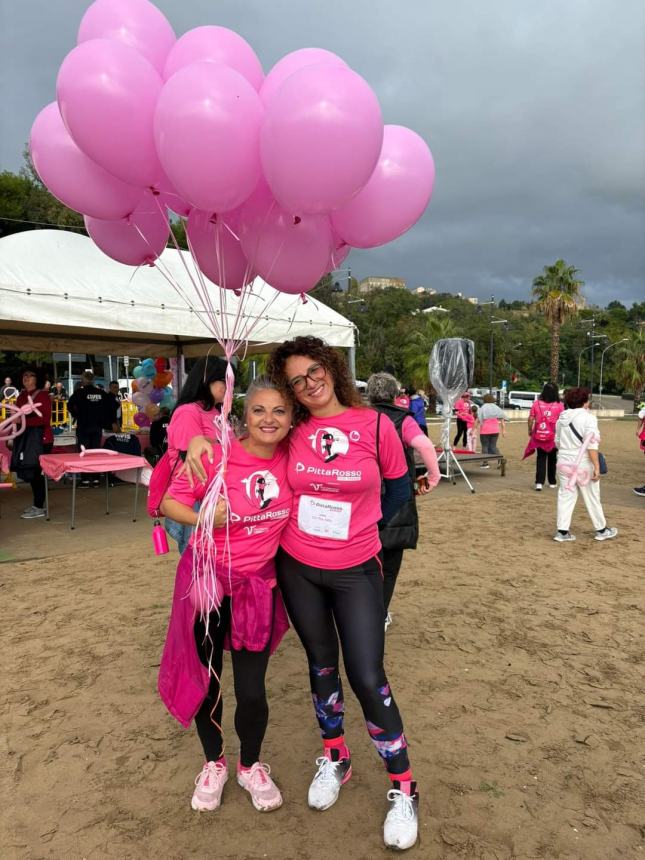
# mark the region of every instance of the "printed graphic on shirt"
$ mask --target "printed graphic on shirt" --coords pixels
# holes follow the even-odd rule
[[[347,436],[337,428],[331,427],[317,429],[313,434],[308,437],[311,441],[312,449],[327,463],[332,461],[339,455],[343,455],[347,453],[349,448],[349,441]]]
[[[276,478],[269,470],[262,470],[254,472],[246,478],[241,480],[245,487],[246,494],[250,501],[262,510],[266,509],[270,505],[271,501],[279,497],[279,486]]]

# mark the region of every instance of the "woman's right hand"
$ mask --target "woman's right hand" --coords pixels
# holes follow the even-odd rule
[[[206,481],[207,475],[202,462],[202,456],[206,453],[209,463],[213,463],[213,444],[208,438],[202,435],[194,437],[189,443],[184,464],[180,472],[185,472],[191,487],[193,487],[196,479],[202,481]]]

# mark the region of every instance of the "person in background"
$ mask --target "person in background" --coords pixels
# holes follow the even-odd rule
[[[50,453],[53,447],[53,435],[50,423],[51,419],[51,399],[44,389],[44,374],[40,368],[26,367],[22,375],[22,383],[23,387],[16,401],[16,406],[22,406],[26,404],[29,396],[37,404],[41,415],[33,413],[26,416],[26,428],[42,428],[42,445],[43,453]],[[45,498],[46,490],[45,483],[46,479],[38,462],[33,477],[30,482],[33,496],[33,504],[27,507],[21,514],[21,518],[26,519],[45,517]]]
[[[394,401],[394,404],[399,407],[408,410],[410,406],[410,397],[408,396],[408,392],[405,387],[401,387],[398,394]]]
[[[423,433],[428,436],[427,420],[426,415],[426,403],[421,391],[416,391],[415,389],[411,389],[414,393],[410,396],[409,411]]]
[[[81,376],[81,388],[73,393],[68,402],[68,411],[76,421],[76,435],[78,449],[97,449],[101,447],[103,432],[108,416],[111,416],[108,395],[94,385],[94,375],[92,371],[86,369]],[[80,481],[81,488],[90,486],[90,480],[85,478]],[[91,482],[95,486],[100,485],[100,477],[96,474]]]
[[[505,437],[505,426],[506,418],[502,409],[496,404],[494,395],[490,394],[484,395],[484,402],[478,411],[476,425],[480,435],[482,455],[500,455],[497,445],[499,434]],[[483,461],[481,465],[482,469],[489,469],[490,467],[487,461]]]
[[[441,476],[434,447],[427,435],[427,428],[424,436],[423,430],[408,412],[394,404],[398,388],[397,380],[390,374],[382,372],[371,375],[368,380],[366,392],[370,405],[378,411],[388,416],[395,426],[404,447],[412,482],[415,475],[414,453],[418,452],[427,470],[426,474],[419,480],[418,489],[419,494],[424,495],[430,492],[440,481]],[[389,608],[402,561],[404,549],[392,546],[396,539],[387,541],[391,546],[382,549],[383,557],[383,593],[385,616],[385,630],[387,630],[392,620]],[[397,520],[397,527],[415,526],[418,535],[418,519],[414,517],[410,523]]]
[[[197,436],[213,437],[215,435],[214,422],[219,415],[226,390],[226,361],[218,357],[208,356],[197,361],[186,378],[167,428],[167,450],[173,472],[181,465],[191,439]],[[180,555],[184,552],[193,530],[190,525],[177,523],[170,517],[166,517],[165,522],[166,531],[177,542]]]
[[[469,415],[467,419],[467,449],[472,452],[475,453],[477,449],[477,423],[478,409],[477,405],[473,403],[470,408]]]
[[[569,530],[572,517],[579,494],[581,494],[595,531],[594,540],[602,541],[615,538],[619,530],[607,526],[600,499],[600,464],[598,450],[600,439],[597,419],[591,412],[591,391],[586,388],[574,388],[566,391],[564,396],[566,407],[557,421],[555,433],[555,444],[558,450],[557,459],[557,469],[559,476],[559,486],[557,498],[557,531],[553,539],[558,542],[574,541],[575,537]],[[584,445],[587,450],[581,451]]]
[[[536,452],[535,491],[541,491],[547,478],[549,487],[555,489],[557,485],[556,472],[557,454],[556,437],[556,425],[559,418],[564,409],[564,405],[560,401],[559,390],[556,384],[549,382],[544,385],[539,398],[532,404],[528,420],[528,432],[531,446]]]
[[[159,416],[151,422],[149,437],[149,445],[144,452],[144,457],[154,466],[163,455],[167,449],[167,432],[170,421],[170,412],[169,408],[164,406],[160,408]]]
[[[471,397],[470,392],[466,391],[462,395],[456,402],[454,406],[454,411],[457,421],[457,432],[453,441],[453,446],[457,447],[462,437],[464,447],[467,447],[468,438],[467,433],[469,425],[471,426],[474,422],[471,412]]]
[[[50,390],[49,393],[52,398],[56,400],[63,400],[67,398],[67,393],[63,385],[62,381],[58,380],[55,384]]]
[[[110,381],[105,401],[106,407],[106,413],[104,427],[105,431],[119,433],[121,424],[121,408],[119,394],[119,386],[118,381]]]
[[[645,403],[640,403],[639,406],[638,416],[639,422],[636,430],[636,434],[639,439],[640,448],[645,455]],[[633,492],[638,496],[645,497],[645,485],[633,488]]]

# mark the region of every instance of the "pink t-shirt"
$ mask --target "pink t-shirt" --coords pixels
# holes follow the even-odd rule
[[[390,480],[407,474],[407,466],[401,441],[392,422],[385,415],[381,415],[379,452],[381,467],[380,475],[376,455],[376,433],[377,411],[367,408],[351,407],[339,415],[328,418],[309,418],[293,430],[290,437],[288,478],[294,492],[294,502],[290,519],[282,535],[281,546],[293,557],[305,564],[335,570],[358,565],[375,556],[381,548],[377,524],[381,516],[381,476]]]
[[[460,398],[455,404],[454,408],[458,418],[466,422],[468,427],[474,426],[475,419],[470,410],[471,410],[472,404],[469,399]]]
[[[174,462],[179,451],[186,451],[190,442],[195,436],[204,435],[211,439],[215,438],[215,429],[213,420],[219,413],[217,409],[206,410],[198,403],[181,404],[174,410],[167,431],[168,452],[171,462]]]
[[[560,402],[548,403],[538,400],[532,404],[530,411],[529,416],[535,420],[534,431],[534,435],[538,427],[541,422],[545,422],[553,437],[555,437],[555,430],[557,421],[559,417],[564,410],[564,404]]]
[[[286,441],[280,445],[271,459],[258,458],[246,452],[242,445],[231,435],[231,445],[226,474],[226,483],[230,508],[228,529],[231,566],[237,573],[255,572],[274,557],[278,548],[281,534],[288,520],[291,511],[293,494],[287,479],[288,451]],[[218,454],[219,446],[214,445],[214,464],[209,464],[204,456],[203,462],[208,474],[207,482],[197,482],[192,489],[185,474],[175,477],[169,486],[168,493],[173,499],[192,508],[195,502],[202,500],[208,487],[216,475],[219,464]],[[223,552],[226,541],[226,528],[216,528],[215,533],[215,542],[218,552]]]
[[[413,418],[408,416],[404,420],[401,428],[402,438],[405,445],[411,447],[418,451],[428,471],[428,484],[430,488],[434,488],[440,481],[441,476],[436,453],[434,446],[430,439],[424,434],[417,423]]]

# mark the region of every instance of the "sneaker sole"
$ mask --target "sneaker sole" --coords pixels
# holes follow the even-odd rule
[[[618,533],[614,535],[606,536],[594,536],[595,541],[604,541],[614,539],[618,537]]]
[[[273,811],[279,808],[283,805],[283,799],[284,798],[280,797],[280,802],[272,806],[263,806],[257,803],[250,791],[243,783],[238,776],[237,781],[239,786],[243,788],[249,795],[253,806],[258,812],[264,813]]]
[[[212,812],[216,811],[220,808],[221,804],[221,796],[220,798],[215,806],[211,806],[202,801],[200,801],[193,796],[191,799],[191,807],[194,811],[203,812]],[[224,786],[228,780],[228,775],[224,782]]]
[[[340,792],[340,788],[336,796],[329,804],[322,806],[314,806],[308,801],[309,808],[318,811],[324,811],[330,808],[337,802]],[[340,787],[341,787],[346,784],[352,775],[352,768],[351,765],[342,781]]]
[[[43,518],[46,516],[44,512],[43,513],[27,515],[21,515],[21,519],[29,520],[30,519]]]

